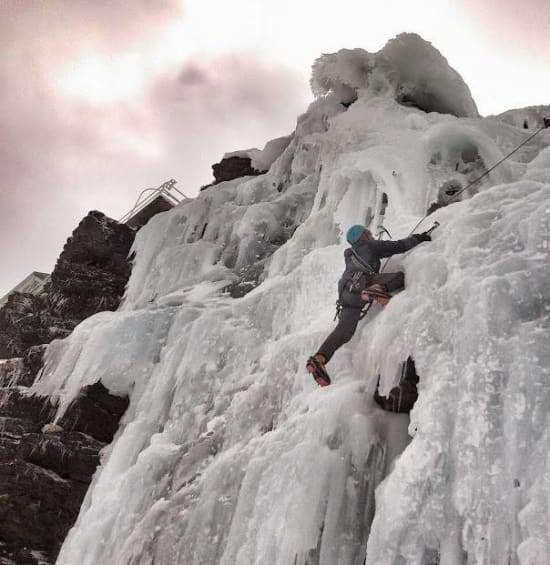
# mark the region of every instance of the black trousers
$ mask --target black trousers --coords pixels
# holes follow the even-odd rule
[[[356,330],[360,317],[361,311],[365,303],[361,299],[361,288],[358,292],[352,293],[345,289],[340,297],[342,307],[337,325],[318,350],[319,354],[323,355],[327,362],[331,359],[335,352],[352,338]],[[395,273],[370,274],[365,276],[365,287],[375,284],[384,284],[389,292],[404,288],[404,272],[397,272]]]

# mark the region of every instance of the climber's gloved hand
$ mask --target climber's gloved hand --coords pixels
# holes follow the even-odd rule
[[[413,236],[417,241],[419,243],[423,242],[432,241],[431,235],[427,232],[417,234],[413,234]]]

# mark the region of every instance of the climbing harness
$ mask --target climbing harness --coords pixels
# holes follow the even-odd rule
[[[360,283],[360,280],[364,273],[376,274],[376,271],[358,255],[352,245],[351,250],[352,253],[351,260],[355,267],[360,270],[354,273],[348,283],[350,292],[353,292]],[[334,320],[335,321],[339,318],[343,305],[339,297],[336,302],[336,310]],[[361,309],[359,320],[363,319],[372,304],[372,299]],[[383,226],[377,226],[387,232]],[[378,239],[382,238],[380,233],[379,233]]]
[[[353,292],[353,286],[357,285],[362,275],[366,272],[370,274],[376,274],[376,271],[360,257],[353,247],[351,247],[352,255],[351,260],[355,267],[361,270],[354,274],[348,284],[350,285],[350,292]],[[359,320],[363,319],[368,312],[373,303],[373,300],[369,300],[361,310]],[[382,225],[378,225],[377,228],[379,229],[378,236],[378,240],[381,240],[383,233],[386,233],[391,240],[392,238],[390,232]],[[335,321],[339,318],[343,305],[339,297],[336,301],[336,310],[334,320]]]
[[[359,318],[359,320],[362,320],[368,312],[372,304],[373,304],[373,300],[369,300],[361,310]],[[343,306],[343,305],[341,301],[339,297],[336,301],[336,310],[335,315],[333,321],[336,321],[339,317],[341,313]]]
[[[333,321],[336,321],[339,317],[341,313],[343,307],[340,299],[339,297],[336,301],[336,310],[335,315]]]

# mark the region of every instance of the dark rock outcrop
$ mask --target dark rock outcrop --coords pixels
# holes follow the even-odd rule
[[[72,322],[53,318],[49,310],[47,298],[44,294],[39,296],[14,292],[8,298],[7,302],[0,310],[0,358],[6,358],[21,357],[32,346],[50,342],[54,339],[66,337],[75,326]]]
[[[45,424],[51,421],[53,417],[53,408],[48,399],[31,395],[22,387],[7,387],[0,389],[0,404],[1,416],[5,425],[11,420],[20,424],[25,432],[39,432]]]
[[[25,353],[22,360],[22,370],[20,376],[15,383],[21,386],[31,386],[34,382],[39,372],[43,365],[44,354],[48,344],[39,345],[30,347]]]
[[[380,407],[386,411],[397,413],[409,413],[412,409],[418,397],[417,387],[419,380],[416,370],[414,360],[410,357],[402,364],[399,384],[392,388],[387,396],[379,395],[378,384],[374,395],[374,399]]]
[[[16,382],[23,369],[23,359],[19,358],[14,358],[16,359],[11,359],[0,362],[0,387],[5,387],[10,386],[17,383]]]
[[[99,452],[105,444],[81,432],[67,432],[63,431],[54,433],[28,433],[23,436],[18,446],[17,455],[19,459],[54,472],[63,479],[74,481],[87,485],[99,462]]]
[[[54,339],[68,336],[77,324],[98,311],[116,309],[119,305],[132,268],[128,256],[136,230],[108,218],[99,212],[90,212],[80,223],[67,242],[58,260],[50,282],[40,294],[13,292],[0,310],[0,359],[9,358],[0,364],[0,565],[52,564],[67,533],[75,521],[92,476],[99,462],[99,452],[114,437],[121,417],[128,405],[128,399],[111,396],[100,382],[86,387],[55,426],[51,424],[56,412],[49,399],[30,395],[28,391],[40,369],[46,345]]]
[[[0,388],[0,514],[0,564],[26,564],[53,563],[67,532],[75,521],[89,484],[99,462],[99,452],[114,437],[120,418],[128,405],[128,399],[110,395],[102,384],[97,383],[84,389],[59,422],[63,427],[51,424],[56,412],[49,399],[33,396],[22,386]]]
[[[127,397],[119,397],[111,395],[103,385],[99,382],[83,389],[78,397],[59,421],[59,425],[65,430],[70,430],[82,432],[104,443],[110,443],[116,432],[121,417],[127,408],[129,402]]]
[[[17,358],[0,361],[0,388],[21,386],[27,387],[32,385],[38,373],[42,366],[43,357],[46,345],[32,347],[27,350],[22,358]],[[3,413],[0,408],[0,415]]]
[[[159,213],[167,211],[173,208],[174,205],[161,196],[158,196],[143,208],[133,215],[125,224],[133,229],[138,230],[145,225],[151,218]]]
[[[63,338],[70,334],[76,325],[98,311],[118,309],[131,269],[131,265],[128,256],[135,234],[134,230],[109,218],[97,211],[91,211],[80,223],[66,243],[44,293],[37,295],[14,292],[8,298],[7,302],[0,310],[0,358],[22,357],[30,347],[49,343],[55,339]]]
[[[212,165],[213,172],[215,180],[214,184],[239,178],[246,176],[251,176],[263,174],[264,171],[259,171],[252,167],[251,161],[250,157],[238,156],[233,156],[222,159],[219,163]]]
[[[132,266],[127,258],[136,233],[126,225],[120,224],[97,211],[92,211],[82,220],[65,245],[52,274],[48,295],[51,312],[59,318],[79,322],[99,311],[118,309]]]

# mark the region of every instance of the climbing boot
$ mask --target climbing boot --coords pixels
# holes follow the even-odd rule
[[[327,372],[325,367],[326,359],[323,355],[318,353],[308,359],[306,366],[307,371],[311,374],[319,386],[323,387],[327,386],[331,384],[331,380]]]
[[[390,300],[392,296],[387,291],[385,286],[381,284],[376,283],[376,284],[371,285],[363,290],[361,295],[363,300],[367,302],[371,302],[374,300],[382,305],[386,305]]]

